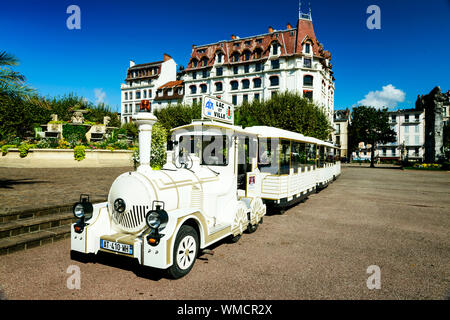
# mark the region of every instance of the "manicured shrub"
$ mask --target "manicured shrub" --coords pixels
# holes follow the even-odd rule
[[[8,152],[9,148],[14,148],[17,146],[15,145],[3,145],[1,148],[2,155],[6,155]]]
[[[20,144],[18,148],[20,157],[23,158],[27,156],[29,149],[34,148],[37,146],[34,144],[29,144],[25,142],[21,144]]]
[[[86,147],[84,146],[76,146],[74,149],[74,156],[75,160],[80,161],[82,161],[85,157],[85,151]]]

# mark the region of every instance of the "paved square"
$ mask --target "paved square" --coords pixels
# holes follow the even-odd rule
[[[327,188],[281,215],[267,216],[254,234],[245,234],[237,244],[221,243],[213,247],[214,255],[203,254],[197,260],[191,273],[184,278],[175,281],[153,276],[151,270],[141,271],[120,260],[112,259],[86,263],[71,261],[69,257],[70,239],[0,257],[0,285],[6,297],[12,299],[244,299],[445,299],[450,295],[450,172],[410,171],[384,168],[374,169],[354,167],[343,167],[341,177]],[[366,283],[369,275],[366,268],[375,264],[381,268],[381,290],[369,290]],[[69,275],[66,271],[70,265],[78,265],[81,271],[81,290],[69,290],[66,285]],[[43,192],[38,186],[34,192]],[[91,178],[91,188],[95,188]]]

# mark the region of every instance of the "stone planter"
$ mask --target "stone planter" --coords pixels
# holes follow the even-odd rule
[[[125,167],[133,165],[132,156],[134,151],[128,150],[97,150],[85,149],[86,158],[81,161],[74,160],[74,153],[73,149],[30,149],[27,156],[21,159],[17,148],[9,148],[7,155],[0,155],[0,167],[29,168],[61,168],[84,167]]]

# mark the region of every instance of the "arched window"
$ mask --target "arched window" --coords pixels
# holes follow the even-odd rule
[[[200,85],[201,93],[206,93],[207,91],[207,85],[206,84],[202,84]]]
[[[197,87],[195,85],[191,85],[190,88],[191,94],[196,94],[197,92]]]
[[[242,79],[242,89],[249,89],[250,85],[250,81],[248,79],[244,79],[243,81]]]
[[[198,64],[198,60],[194,58],[192,61],[192,63],[191,63],[193,68],[196,68]]]
[[[304,77],[303,84],[305,86],[313,86],[313,76],[309,75],[305,75]]]
[[[305,43],[304,46],[304,53],[309,54],[311,53],[311,44],[309,43]]]
[[[202,63],[203,68],[204,67],[208,65],[208,61],[210,60],[206,57],[204,57],[201,59]]]
[[[272,54],[274,55],[278,55],[279,53],[279,46],[278,42],[274,41],[273,43],[272,41]]]
[[[224,54],[222,52],[218,52],[217,55],[217,63],[222,63],[223,61]]]
[[[250,60],[251,52],[247,50],[243,53],[243,60],[246,61]]]
[[[270,82],[270,86],[278,86],[279,84],[279,77],[277,76],[272,76],[269,78]]]
[[[240,56],[238,52],[236,52],[232,54],[231,59],[232,62],[238,62],[239,60],[239,56]]]
[[[253,87],[256,88],[260,88],[262,83],[261,78],[256,78],[254,79],[253,80]]]
[[[238,90],[238,81],[232,81],[230,82],[231,88],[231,90]]]
[[[256,59],[260,59],[262,56],[262,50],[260,48],[256,48],[258,49],[255,49],[254,54],[254,58]]]
[[[215,85],[215,91],[223,91],[223,86],[222,82],[216,82]]]

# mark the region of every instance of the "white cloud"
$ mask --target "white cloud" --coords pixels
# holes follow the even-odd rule
[[[382,87],[382,91],[370,91],[365,97],[365,98],[357,102],[356,106],[361,106],[361,105],[374,107],[378,109],[385,107],[389,108],[393,108],[397,107],[398,103],[404,102],[405,98],[405,92],[399,89],[395,88],[391,83],[387,85]]]
[[[103,103],[105,103],[106,99],[106,94],[103,90],[102,88],[95,88],[94,91],[96,102],[96,104]]]

